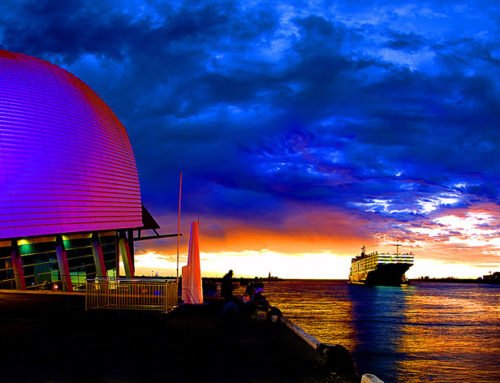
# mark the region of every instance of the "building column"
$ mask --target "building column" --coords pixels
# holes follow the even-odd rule
[[[119,234],[120,233],[116,232],[115,239],[115,278],[119,278],[120,276],[120,259],[119,240]]]
[[[96,271],[96,276],[101,278],[107,276],[106,268],[104,260],[103,252],[98,233],[92,233],[92,250]]]
[[[131,261],[135,272],[135,259],[134,242],[133,238],[134,238],[133,230],[128,230],[127,233],[127,239],[130,253],[131,257]]]
[[[73,291],[72,283],[68,264],[67,255],[62,238],[59,234],[56,238],[56,254],[60,273],[63,287],[63,291],[69,292]]]
[[[128,241],[126,235],[124,231],[120,231],[118,235],[118,247],[120,255],[124,265],[125,273],[126,277],[130,278],[134,277],[134,266],[131,255]]]
[[[16,240],[12,240],[11,245],[11,259],[16,286],[16,289],[21,290],[26,290],[26,284],[23,266],[18,244]]]

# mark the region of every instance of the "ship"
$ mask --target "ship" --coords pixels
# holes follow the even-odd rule
[[[375,252],[367,253],[364,245],[361,249],[361,254],[352,259],[349,277],[349,282],[355,284],[376,285],[399,286],[404,284],[408,284],[405,274],[408,269],[413,265],[414,257],[413,253],[400,253],[399,250],[400,245],[396,245],[396,254],[382,253]]]

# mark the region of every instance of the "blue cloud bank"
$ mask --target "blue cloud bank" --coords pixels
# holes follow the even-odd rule
[[[421,224],[431,215],[450,208],[466,208],[481,204],[499,204],[500,146],[500,71],[499,6],[494,1],[416,2],[383,1],[375,6],[371,2],[347,1],[326,2],[210,1],[17,1],[3,1],[0,7],[0,47],[33,55],[63,66],[88,83],[112,107],[129,131],[138,163],[144,202],[160,215],[176,212],[178,171],[184,171],[184,209],[194,214],[224,215],[256,222],[264,217],[286,215],[289,202],[305,208],[345,210],[351,215],[384,223],[386,229],[409,222]]]

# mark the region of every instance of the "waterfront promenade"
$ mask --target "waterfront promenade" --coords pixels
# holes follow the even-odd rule
[[[84,311],[84,295],[32,294],[0,293],[0,334],[2,341],[0,362],[1,382],[354,382],[360,379],[353,373],[333,374],[322,355],[309,346],[284,324],[236,319],[222,316],[221,301],[199,306],[184,306],[168,314],[124,311]]]

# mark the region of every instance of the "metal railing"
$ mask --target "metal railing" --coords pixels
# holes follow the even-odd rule
[[[178,286],[176,280],[156,279],[120,278],[118,279],[99,278],[87,280],[86,286],[85,303],[86,310],[99,309],[140,310],[168,312],[174,309],[178,303]]]
[[[377,262],[386,264],[390,263],[394,263],[398,264],[400,263],[413,265],[414,261],[414,255],[412,254],[401,254],[397,255],[393,254],[385,254],[381,253],[383,254],[378,254],[376,257]]]

